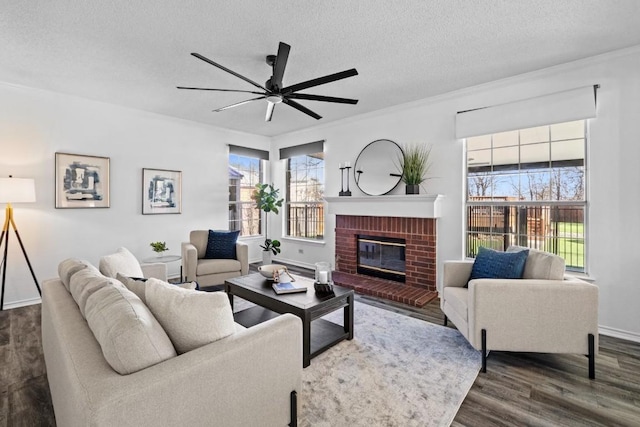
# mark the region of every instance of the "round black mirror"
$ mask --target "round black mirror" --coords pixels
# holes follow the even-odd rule
[[[398,163],[399,159],[403,154],[401,147],[396,143],[390,140],[385,139],[381,139],[372,142],[365,146],[358,156],[354,168],[354,176],[356,184],[363,193],[374,196],[388,194],[397,186],[401,179],[402,175],[398,170]]]

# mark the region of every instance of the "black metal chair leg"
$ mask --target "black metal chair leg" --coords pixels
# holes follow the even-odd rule
[[[447,326],[448,322],[448,319],[446,315],[444,315],[444,319],[443,326]]]
[[[482,360],[482,372],[486,374],[486,361],[487,357],[486,334],[486,330],[482,328],[481,333],[481,340]]]
[[[291,422],[289,423],[289,427],[297,427],[297,394],[295,390],[290,393],[290,411]]]
[[[589,352],[588,356],[589,360],[588,359],[589,371],[589,378],[591,379],[595,379],[595,338],[593,334],[588,334],[588,346]]]

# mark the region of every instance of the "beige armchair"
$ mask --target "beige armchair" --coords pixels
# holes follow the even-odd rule
[[[595,379],[595,359],[598,349],[598,287],[592,284],[564,274],[564,260],[556,255],[530,249],[522,279],[477,279],[468,281],[474,261],[448,261],[444,263],[442,288],[440,292],[441,308],[445,315],[444,324],[451,320],[474,348],[482,351],[482,372],[486,372],[487,350],[504,351],[583,354],[588,356],[589,378]]]
[[[226,279],[248,274],[249,267],[248,258],[248,247],[245,243],[239,242],[236,243],[236,259],[204,259],[207,246],[209,230],[195,230],[190,232],[189,242],[182,242],[182,272],[185,281],[196,281],[202,287],[207,287],[217,285],[222,285]]]

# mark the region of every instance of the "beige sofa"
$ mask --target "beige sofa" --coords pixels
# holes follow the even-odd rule
[[[91,311],[100,292],[118,288],[121,293],[128,292],[118,281],[103,276],[93,267],[95,278],[85,279],[83,289],[74,288],[74,295],[88,295],[85,309],[81,312],[79,305],[85,296],[74,298],[68,289],[72,274],[61,274],[61,278],[45,280],[42,287],[42,344],[57,426],[203,426],[296,425],[295,392],[301,391],[302,353],[301,321],[295,316],[286,314],[248,329],[235,324],[235,331],[228,336],[127,375],[121,375],[112,368],[91,328]],[[128,294],[129,301],[134,301],[136,295]],[[135,300],[138,308],[142,307],[141,300]]]
[[[181,246],[182,256],[182,272],[185,281],[196,281],[202,287],[220,285],[224,284],[225,280],[243,275],[247,275],[249,270],[248,253],[248,245],[242,242],[236,242],[236,259],[205,259],[204,257],[206,252],[209,234],[209,230],[192,230],[190,234],[189,242],[183,242]]]
[[[474,348],[482,351],[482,371],[486,373],[486,362],[487,350],[552,353],[575,353],[589,356],[589,378],[595,378],[595,356],[598,350],[598,289],[595,285],[564,274],[565,267],[563,259],[552,254],[531,249],[528,254],[522,279],[481,279],[469,280],[474,260],[446,261],[444,265],[442,287],[440,291],[441,308],[445,315],[445,326],[450,319]]]

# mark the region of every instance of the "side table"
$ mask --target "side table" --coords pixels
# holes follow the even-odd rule
[[[159,256],[147,258],[142,260],[143,263],[163,263],[167,264],[173,262],[179,261],[183,258],[179,255],[165,255],[163,256]],[[180,268],[180,279],[182,282],[183,278],[182,266]]]

